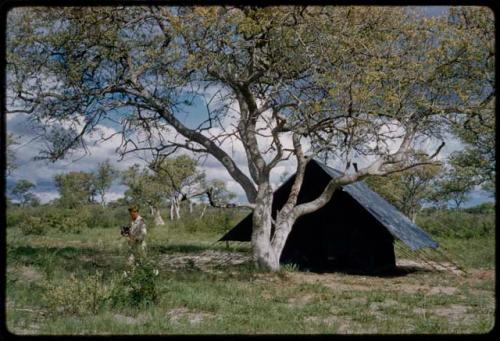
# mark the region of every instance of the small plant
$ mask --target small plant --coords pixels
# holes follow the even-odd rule
[[[148,305],[156,303],[158,298],[157,287],[158,270],[156,267],[156,261],[149,259],[139,259],[131,270],[125,272],[122,280],[116,285],[110,298],[111,303],[116,306],[121,304],[129,306],[136,306],[139,304],[143,304]]]
[[[115,283],[113,282],[106,284],[103,282],[102,273],[98,271],[96,273],[84,278],[77,278],[73,273],[67,278],[57,282],[47,281],[42,284],[45,290],[42,297],[47,308],[53,314],[73,314],[77,315],[96,314],[109,298]]]
[[[284,272],[295,272],[299,271],[299,266],[297,264],[293,263],[288,263],[290,264],[285,264],[281,266],[281,270]]]

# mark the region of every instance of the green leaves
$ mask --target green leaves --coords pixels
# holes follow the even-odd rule
[[[93,185],[94,179],[94,174],[81,171],[77,172],[72,172],[57,174],[54,178],[55,184],[60,196],[59,201],[60,205],[70,208],[75,208],[79,206],[93,201],[93,197],[95,194],[95,190]]]

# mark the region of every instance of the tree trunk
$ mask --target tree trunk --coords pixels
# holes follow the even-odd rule
[[[174,206],[175,204],[173,199],[171,200],[170,209],[170,220],[174,220]]]
[[[278,259],[280,258],[285,245],[289,235],[292,229],[292,227],[296,220],[291,213],[292,212],[284,211],[278,213],[276,218],[276,222],[275,231],[271,242],[274,252]]]
[[[200,219],[202,219],[207,209],[208,205],[204,205],[203,209],[200,216]]]
[[[255,205],[256,205],[252,215],[253,227],[251,242],[254,261],[258,267],[271,271],[279,271],[279,259],[276,255],[271,244],[270,235],[271,235],[272,211],[273,192],[271,187],[267,182],[266,184],[261,185],[258,192]]]
[[[154,218],[154,224],[157,226],[161,226],[165,225],[164,221],[161,216],[160,211],[158,208],[152,206],[151,209],[152,215]]]
[[[175,213],[177,217],[177,221],[178,220],[181,218],[180,213],[180,203],[177,199],[175,202]]]

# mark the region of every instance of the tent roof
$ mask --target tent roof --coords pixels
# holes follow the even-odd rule
[[[371,189],[362,181],[361,181],[341,187],[346,192],[352,197],[372,215],[376,219],[387,228],[390,233],[408,246],[413,250],[416,250],[425,247],[437,248],[440,245],[396,208]],[[313,160],[329,175],[333,178],[339,177],[342,173],[316,160]]]

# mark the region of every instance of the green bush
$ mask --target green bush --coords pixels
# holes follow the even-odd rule
[[[123,207],[109,206],[103,207],[100,205],[88,205],[81,208],[78,212],[74,213],[77,218],[85,223],[84,226],[91,228],[117,228],[130,222],[129,214],[127,208],[128,207]],[[148,226],[152,226],[152,220],[150,221],[148,216],[144,216],[141,211],[141,214],[148,224]]]
[[[156,303],[158,298],[158,271],[156,267],[157,262],[150,258],[146,259],[140,259],[136,261],[136,266],[131,270],[126,272],[123,278],[113,289],[109,299],[113,306],[136,306],[139,304],[150,305]]]
[[[486,214],[470,213],[464,210],[435,210],[426,212],[417,218],[417,224],[433,236],[440,237],[447,237],[464,239],[468,239],[482,237],[493,236],[495,229],[495,217],[493,213]]]
[[[486,202],[476,206],[464,209],[465,212],[475,214],[495,214],[495,203],[491,202]]]
[[[113,279],[108,283],[104,282],[102,273],[98,271],[96,273],[82,278],[77,278],[73,273],[67,278],[55,282],[45,280],[42,284],[44,291],[42,298],[45,305],[51,314],[56,315],[60,315],[73,314],[77,315],[96,314],[106,303],[109,299],[116,284]]]
[[[47,206],[19,208],[21,207],[12,207],[7,210],[7,227],[23,227],[26,231],[27,227],[24,221],[28,216],[40,219],[40,223],[46,229],[51,229],[66,232],[79,233],[85,229],[97,227],[102,228],[115,228],[123,225],[129,223],[129,215],[126,207],[117,207],[113,208],[103,207],[99,205],[90,205],[82,206],[77,209],[72,209],[46,205]]]
[[[14,207],[8,207],[6,211],[6,228],[15,227],[21,224],[26,217],[25,211],[23,210],[18,209]]]
[[[18,226],[21,231],[23,235],[43,235],[46,233],[46,229],[40,217],[29,216],[25,216],[22,221],[18,224]]]

